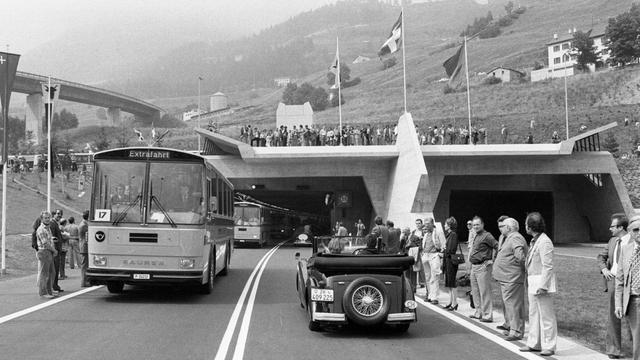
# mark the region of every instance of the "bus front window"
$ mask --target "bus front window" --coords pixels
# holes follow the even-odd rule
[[[107,161],[97,163],[96,176],[96,185],[93,197],[93,208],[94,220],[98,221],[141,222],[141,207],[142,191],[144,182],[145,164],[124,162],[112,162]]]
[[[236,225],[242,225],[247,226],[251,225],[255,226],[260,225],[260,209],[255,207],[236,207],[234,219]]]
[[[204,167],[200,164],[153,163],[150,164],[149,181],[151,201],[147,222],[152,223],[168,223],[172,221],[178,224],[202,224],[206,214],[206,206],[204,200],[204,190],[203,173]]]

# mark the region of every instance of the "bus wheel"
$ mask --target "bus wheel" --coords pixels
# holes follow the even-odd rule
[[[123,292],[124,284],[123,282],[122,282],[111,281],[107,283],[107,288],[110,293],[114,293],[118,294]]]
[[[211,294],[211,293],[213,289],[213,284],[215,273],[215,269],[214,258],[211,254],[209,260],[208,275],[208,279],[207,283],[203,284],[200,285],[200,293],[205,294]]]

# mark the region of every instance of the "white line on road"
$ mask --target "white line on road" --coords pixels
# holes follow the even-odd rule
[[[266,253],[257,264],[251,274],[246,283],[235,307],[228,325],[215,357],[215,360],[224,360],[227,355],[229,346],[236,328],[237,322],[243,307],[250,286],[253,281],[253,279],[262,266],[279,247],[287,241],[283,241]]]
[[[442,309],[439,306],[427,304],[424,300],[416,297],[415,300],[425,307],[439,314],[477,334],[482,336],[504,348],[514,353],[523,358],[533,360],[540,360],[540,356],[536,355],[536,353],[526,352],[520,352],[519,347],[514,343],[505,341],[504,339],[497,335],[458,316],[454,315],[447,310]]]
[[[244,314],[242,323],[236,344],[236,346],[233,357],[233,360],[241,360],[243,358],[248,332],[250,322],[256,295],[261,277],[268,262],[271,257],[280,246],[287,241],[283,241],[276,246],[273,252],[270,253],[263,263],[254,282],[247,306]]]
[[[87,288],[54,299],[37,305],[0,318],[0,324],[4,323],[17,318],[34,312],[54,305],[61,302],[86,293],[102,288],[104,286],[95,286]]]
[[[566,254],[555,252],[554,251],[554,255],[556,255],[568,257],[582,258],[583,259],[594,260],[595,262],[596,258],[597,257],[591,257],[578,255]]]

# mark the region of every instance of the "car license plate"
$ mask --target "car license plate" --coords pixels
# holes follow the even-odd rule
[[[149,280],[150,278],[150,274],[133,274],[133,279],[140,280]]]
[[[312,288],[311,291],[311,300],[314,301],[329,302],[333,302],[334,300],[334,294],[332,289],[320,289]]]

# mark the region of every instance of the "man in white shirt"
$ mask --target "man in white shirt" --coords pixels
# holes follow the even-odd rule
[[[626,244],[621,244],[620,257],[617,268],[615,286],[615,315],[619,320],[626,316],[631,332],[631,336],[633,344],[633,360],[640,359],[640,216],[636,215],[629,220],[628,231],[630,238]]]

